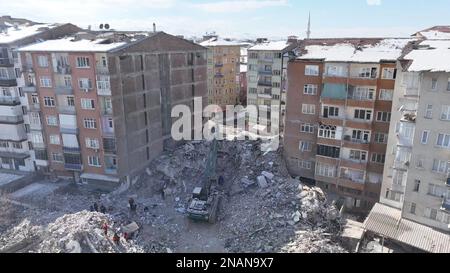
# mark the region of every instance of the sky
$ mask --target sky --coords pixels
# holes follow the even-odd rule
[[[273,39],[281,39],[291,35],[305,37],[309,12],[311,12],[312,38],[335,37],[406,37],[420,30],[436,25],[450,25],[450,0],[277,0],[0,0],[0,15],[7,15],[29,19],[40,22],[70,22],[84,28],[90,24],[94,30],[102,23],[109,23],[112,28],[119,30],[151,30],[155,21],[158,30],[177,35],[183,35],[186,37],[199,36],[212,31],[225,38],[252,38],[265,37]]]

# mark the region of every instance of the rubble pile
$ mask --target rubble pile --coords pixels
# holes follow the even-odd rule
[[[114,244],[111,238],[113,234],[110,231],[107,237],[101,227],[104,222],[112,223],[111,219],[106,215],[95,212],[82,211],[74,214],[67,214],[45,227],[39,226],[33,226],[28,220],[24,220],[23,222],[9,231],[0,238],[0,252],[26,252],[49,253],[135,253],[144,252],[142,248],[138,246],[132,241],[126,242],[123,238],[118,245]]]

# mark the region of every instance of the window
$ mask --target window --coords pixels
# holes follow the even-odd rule
[[[317,155],[326,157],[335,158],[339,158],[340,156],[340,149],[339,147],[335,147],[322,145],[318,145],[317,148]]]
[[[394,68],[385,68],[383,69],[382,78],[385,79],[392,79],[390,80],[396,79],[397,70]]]
[[[351,137],[352,141],[357,142],[369,143],[370,141],[370,131],[356,130],[352,130],[352,135]]]
[[[429,184],[428,192],[428,196],[429,195],[437,197],[441,197],[445,196],[446,192],[446,189],[442,187],[433,184]]]
[[[40,114],[37,112],[30,112],[30,124],[35,125],[41,125],[41,123]]]
[[[35,152],[35,156],[36,160],[48,160],[48,158],[46,150],[41,150],[36,149]]]
[[[388,135],[384,133],[381,133],[377,132],[376,134],[375,132],[375,136],[374,139],[376,143],[382,144],[386,144],[388,140]]]
[[[31,139],[32,137],[32,143],[37,144],[43,144],[44,142],[43,137],[41,132],[32,132]]]
[[[85,118],[84,121],[84,127],[88,129],[96,129],[97,127],[97,123],[95,119],[89,118]]]
[[[0,79],[8,79],[10,78],[9,75],[7,68],[2,68],[4,67],[0,68]]]
[[[430,119],[434,118],[433,117],[433,105],[427,105],[426,110],[425,118]]]
[[[41,55],[37,57],[38,62],[38,66],[41,67],[47,67],[49,66],[48,62],[48,58],[47,56],[43,56]]]
[[[430,132],[428,131],[424,131],[422,132],[421,143],[426,145],[428,142],[428,140]]]
[[[45,107],[55,107],[55,99],[52,97],[44,97],[44,103]]]
[[[350,99],[359,100],[374,100],[375,96],[375,89],[370,88],[366,87],[356,87],[356,88],[350,91],[349,93],[349,97]]]
[[[310,124],[302,124],[301,127],[301,132],[305,133],[309,133],[313,134],[314,132],[314,125]]]
[[[319,163],[316,166],[316,174],[320,176],[327,177],[336,177],[336,167],[331,165]]]
[[[437,144],[435,144],[439,147],[446,148],[450,148],[450,135],[448,134],[444,134],[440,133],[438,136],[437,140]]]
[[[89,68],[90,66],[90,62],[88,57],[77,57],[77,67],[80,68]]]
[[[377,154],[376,153],[372,154],[371,162],[372,161],[374,163],[380,164],[384,164],[385,163],[386,155],[384,154]]]
[[[364,110],[356,109],[354,113],[355,113],[354,116],[355,119],[367,120],[368,121],[372,119],[372,111],[370,110]]]
[[[315,113],[315,107],[317,107],[313,104],[303,104],[302,107],[302,113],[305,114],[310,115],[314,115]]]
[[[393,100],[393,96],[394,90],[382,89],[381,88],[380,93],[379,99],[383,101],[391,101]]]
[[[60,145],[60,136],[58,135],[51,135],[49,136],[50,144],[56,145]]]
[[[433,220],[437,220],[437,209],[429,209],[429,218]]]
[[[361,78],[376,78],[377,76],[377,69],[376,67],[372,68],[371,67],[367,67],[365,68],[361,68],[360,73],[357,75]]]
[[[433,163],[433,166],[432,171],[435,172],[444,174],[448,172],[450,166],[450,162],[448,161],[439,160],[435,159]]]
[[[300,141],[299,147],[300,151],[304,152],[308,152],[312,151],[312,143],[310,142]]]
[[[13,142],[12,145],[14,149],[22,149],[23,148],[22,143],[18,142]]]
[[[34,104],[39,104],[39,97],[36,95],[32,95],[31,98],[31,102]]]
[[[336,139],[336,132],[337,128],[336,126],[320,125],[319,130],[319,137],[324,138],[332,139]]]
[[[443,106],[442,107],[441,120],[450,121],[450,106],[445,105]]]
[[[64,86],[70,88],[72,87],[72,77],[70,75],[66,75],[65,77],[64,75]]]
[[[46,117],[47,123],[50,126],[58,126],[58,120],[56,116],[48,116]]]
[[[438,80],[435,78],[433,78],[431,84],[431,89],[432,91],[436,91],[437,90]]]
[[[104,90],[109,90],[110,88],[110,77],[108,76],[97,76],[97,89]]]
[[[112,129],[114,128],[114,123],[113,118],[108,118],[108,127]]]
[[[97,156],[88,156],[88,164],[91,166],[95,167],[99,167],[101,166],[99,157]]]
[[[52,86],[52,82],[50,78],[51,77],[44,76],[42,77],[40,77],[40,86],[44,88],[51,88]]]
[[[318,86],[313,84],[308,84],[304,86],[304,94],[307,95],[316,95],[318,90]]]
[[[394,170],[393,183],[397,185],[404,186],[406,181],[407,173],[403,171],[396,170],[395,172]]]
[[[98,149],[100,148],[100,144],[98,139],[90,138],[86,138],[85,140],[86,144],[86,147],[89,148],[94,149]]]
[[[9,143],[6,141],[0,141],[0,147],[3,148],[8,148],[9,147]]]
[[[328,106],[324,106],[323,109],[323,117],[326,118],[335,118],[339,117],[339,108],[335,107]]]
[[[416,203],[411,203],[410,209],[410,213],[412,214],[416,214],[416,205],[417,207]]]
[[[85,78],[80,78],[79,81],[79,88],[82,89],[92,89],[93,87],[91,79]]]
[[[62,154],[60,153],[52,153],[52,160],[53,162],[62,163],[64,162],[64,158]]]
[[[278,82],[273,82],[272,85],[272,87],[276,88],[280,88],[281,86],[282,85]]]
[[[366,161],[367,159],[367,152],[364,151],[352,150],[351,149],[349,159],[359,161]]]
[[[377,115],[377,121],[380,122],[390,122],[391,118],[391,113],[389,112],[378,112]]]
[[[70,106],[75,106],[75,100],[73,96],[67,96],[67,105]]]
[[[88,99],[82,98],[81,101],[81,105],[82,109],[92,110],[95,109],[94,100],[92,99]]]
[[[424,167],[424,160],[422,156],[417,156],[416,163],[416,168],[419,169],[423,169]]]
[[[419,180],[415,180],[414,182],[414,186],[413,191],[415,192],[419,192],[420,190],[421,181]]]
[[[319,76],[319,66],[317,65],[306,65],[305,68],[305,75],[308,76]]]

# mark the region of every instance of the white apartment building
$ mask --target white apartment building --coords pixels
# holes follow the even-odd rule
[[[286,84],[287,72],[287,65],[289,58],[293,56],[292,52],[297,46],[297,40],[289,39],[288,41],[270,42],[261,42],[248,49],[247,85],[247,105],[256,105],[263,109],[268,109],[264,107],[274,105],[280,107],[279,123],[282,128],[282,124],[286,102],[286,94],[287,88]],[[267,117],[270,121],[270,112],[268,112]]]
[[[398,80],[395,87],[392,114],[382,189],[380,203],[401,210],[402,218],[437,229],[444,231],[450,231],[450,40],[426,40],[414,46],[413,50],[398,62]]]

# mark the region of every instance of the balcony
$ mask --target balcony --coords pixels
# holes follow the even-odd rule
[[[258,97],[268,99],[272,99],[272,95],[271,94],[259,93],[258,92]]]
[[[408,161],[409,162],[394,161],[394,165],[393,168],[396,169],[403,170],[407,170],[410,166],[410,162]]]
[[[81,152],[81,151],[80,147],[65,147],[64,145],[63,150],[64,153],[76,154],[80,154]]]
[[[28,106],[28,111],[33,112],[39,112],[40,110],[40,104],[31,104],[29,105]]]
[[[7,58],[0,58],[0,66],[6,67],[10,67],[14,66],[14,63],[9,60],[11,59]]]
[[[344,84],[339,84],[325,83],[323,86],[323,90],[321,96],[322,99],[345,100],[346,100],[348,96],[347,86]]]
[[[356,170],[361,170],[365,171],[366,170],[368,165],[368,161],[360,160],[356,160],[347,158],[343,158],[342,160],[341,158],[341,167],[343,167]]]
[[[0,79],[0,86],[3,87],[10,87],[17,86],[17,82],[16,79]]]
[[[264,81],[258,81],[258,86],[271,87],[272,87],[272,82]]]
[[[273,71],[271,70],[259,70],[258,73],[264,75],[272,75],[273,73]]]
[[[101,89],[97,88],[97,94],[100,96],[111,96],[112,94],[111,89]]]
[[[364,181],[362,181],[350,178],[351,177],[342,176],[344,177],[339,178],[339,186],[356,190],[360,191],[364,191],[365,185]]]
[[[72,72],[71,67],[67,65],[61,65],[57,67],[55,72],[58,74],[63,75],[70,75]]]
[[[104,116],[112,116],[113,114],[113,110],[111,108],[107,108],[107,109],[102,108],[101,110],[101,114]]]
[[[42,129],[43,128],[41,123],[30,123],[30,129],[36,131],[41,131]]]
[[[274,61],[274,59],[273,58],[269,58],[261,57],[257,60],[260,62],[267,63],[273,63]]]
[[[27,84],[26,86],[22,87],[23,92],[28,93],[36,93],[37,91],[37,89],[35,85],[33,84]]]
[[[58,109],[59,113],[62,114],[72,114],[70,115],[76,114],[76,111],[75,106],[59,106]]]
[[[64,165],[66,170],[77,171],[82,171],[83,167],[82,169],[82,165],[81,163],[79,164],[73,164],[65,163]]]
[[[6,97],[0,97],[0,105],[11,106],[15,106],[20,105],[20,99],[17,97],[8,97],[4,96]]]
[[[69,95],[73,94],[73,88],[70,86],[56,86],[55,91],[56,94],[59,95]]]
[[[441,209],[446,211],[449,212],[450,212],[450,199],[446,198],[444,198]]]
[[[23,65],[22,70],[25,72],[30,73],[34,73],[34,71],[33,64],[31,63],[27,63]]]
[[[61,133],[64,134],[69,134],[78,135],[79,133],[79,129],[77,128],[73,128],[61,127],[60,130]]]
[[[343,139],[344,141],[344,146],[350,148],[362,150],[369,150],[370,146],[370,142],[365,140],[355,139],[354,139],[349,135],[345,135]]]
[[[19,115],[21,116],[0,116],[0,124],[20,124],[24,122],[23,116]]]
[[[102,75],[109,75],[110,73],[108,67],[102,66],[96,66],[96,73]]]
[[[105,171],[106,174],[111,175],[116,175],[118,173],[117,168],[106,168]]]

